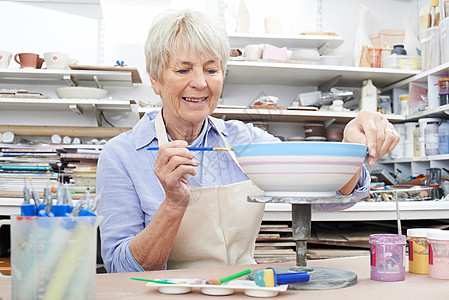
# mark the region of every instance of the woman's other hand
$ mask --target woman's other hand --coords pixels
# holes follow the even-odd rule
[[[156,175],[160,181],[165,191],[165,200],[171,205],[181,207],[186,207],[189,203],[190,199],[188,177],[187,175],[195,176],[197,171],[193,168],[199,165],[198,161],[194,159],[194,153],[187,149],[187,142],[179,140],[165,144],[158,149],[158,156],[154,163]]]
[[[357,116],[346,125],[344,132],[343,142],[364,144],[368,146],[368,163],[370,166],[374,166],[377,160],[384,155],[392,151],[399,142],[400,138],[393,126],[383,115],[378,112],[374,112],[366,110],[361,110]]]

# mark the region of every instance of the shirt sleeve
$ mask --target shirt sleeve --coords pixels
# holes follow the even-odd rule
[[[363,164],[361,175],[357,184],[352,193],[347,196],[356,196],[358,201],[363,199],[369,197],[370,187],[370,176],[367,170]],[[347,209],[355,205],[358,202],[352,202],[350,203],[337,203],[315,204],[312,205],[312,209],[316,211],[330,212],[342,210]],[[338,191],[335,193],[338,195],[343,195]]]
[[[120,149],[114,149],[114,153],[106,147],[102,151],[99,159],[97,171],[97,190],[100,195],[98,210],[98,215],[102,216],[103,220],[100,225],[101,247],[102,256],[105,268],[109,272],[126,272],[145,271],[134,258],[129,249],[129,244],[132,238],[144,228],[144,216],[141,208],[139,199],[133,187],[133,183],[119,157],[120,153]]]

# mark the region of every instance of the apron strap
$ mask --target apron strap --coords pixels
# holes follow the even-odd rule
[[[168,139],[166,129],[163,121],[162,114],[162,109],[161,109],[158,114],[155,120],[155,124],[156,134],[158,140],[159,146],[163,145],[167,143],[168,143]]]

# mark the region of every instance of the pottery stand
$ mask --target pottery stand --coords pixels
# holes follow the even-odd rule
[[[310,276],[310,281],[303,283],[290,283],[288,289],[305,289],[309,290],[326,289],[333,289],[347,287],[357,284],[357,277],[355,273],[348,271],[338,269],[324,268],[312,268],[306,266],[307,250],[307,241],[310,237],[311,231],[311,208],[313,204],[340,203],[338,204],[357,202],[357,197],[351,196],[298,197],[294,196],[248,196],[248,202],[263,203],[288,203],[292,205],[292,224],[293,238],[296,243],[296,263],[297,267],[291,267],[275,268],[276,273],[301,272],[308,272]],[[249,276],[252,280],[254,275],[258,270],[254,270]]]

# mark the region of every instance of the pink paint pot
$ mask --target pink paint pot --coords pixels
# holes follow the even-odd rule
[[[403,281],[405,278],[405,254],[406,236],[404,235],[390,234],[370,234],[370,262],[371,268],[370,277],[372,280],[383,281]]]
[[[449,231],[445,230],[435,231],[429,232],[427,236],[429,247],[429,277],[437,279],[449,279]]]

